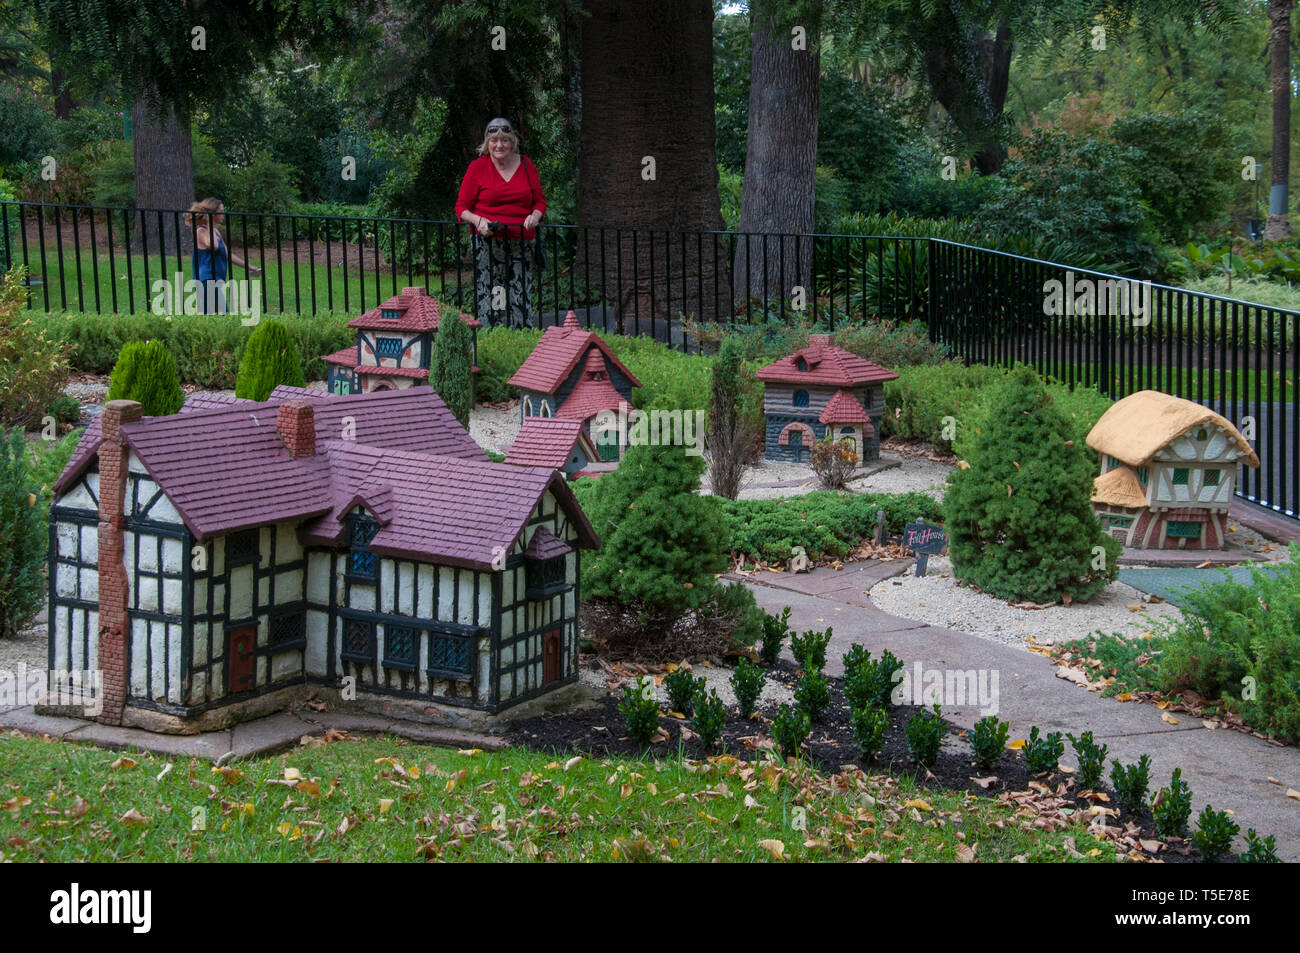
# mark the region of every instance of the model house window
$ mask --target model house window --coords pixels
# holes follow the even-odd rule
[[[807,407],[809,404],[809,393],[805,390],[799,390],[794,393],[793,402],[794,406],[799,407]]]
[[[1174,468],[1172,481],[1174,485],[1187,485],[1189,481],[1189,472],[1188,468]]]
[[[1196,437],[1197,441],[1206,441],[1208,438],[1208,431],[1204,428],[1199,429]]]
[[[808,369],[808,365],[805,359],[801,356],[797,358],[796,366],[798,370],[805,373]]]
[[[1148,468],[1144,466],[1137,467],[1137,477],[1140,485],[1145,486],[1148,484],[1149,472]]]
[[[376,353],[379,358],[400,358],[404,350],[402,338],[379,338],[376,343]]]
[[[226,540],[226,567],[260,561],[260,530],[255,528],[230,534]]]
[[[1210,469],[1205,471],[1204,476],[1204,486],[1218,486],[1220,482],[1220,471],[1216,469]]]
[[[529,560],[526,566],[526,596],[530,599],[544,598],[570,588],[567,582],[564,555],[545,560]]]
[[[522,407],[524,417],[531,416],[534,414],[533,402],[530,397],[524,397]]]
[[[384,637],[384,667],[412,671],[417,667],[419,654],[417,632],[413,627],[386,625]]]
[[[305,644],[305,614],[301,608],[292,608],[276,613],[269,618],[269,641],[272,651],[299,647]]]
[[[472,674],[474,656],[472,651],[473,645],[471,636],[438,632],[434,632],[430,641],[428,674],[433,675],[460,677]]]
[[[1118,467],[1118,463],[1117,459],[1112,456],[1107,456],[1107,465],[1108,469],[1114,469]]]
[[[1109,518],[1109,528],[1129,528],[1133,522],[1133,517],[1110,515]]]
[[[375,625],[372,621],[356,619],[344,619],[341,657],[345,660],[366,664],[373,664],[375,657]]]
[[[375,556],[369,549],[369,544],[378,530],[377,522],[365,516],[354,516],[349,518],[349,540],[350,550],[348,560],[348,573],[358,579],[371,580],[375,579]]]
[[[396,320],[400,313],[395,309],[382,309],[382,318],[392,320]]]
[[[1166,532],[1167,536],[1173,538],[1178,538],[1199,539],[1201,535],[1201,530],[1202,524],[1198,522],[1178,521],[1170,521],[1167,525]]]

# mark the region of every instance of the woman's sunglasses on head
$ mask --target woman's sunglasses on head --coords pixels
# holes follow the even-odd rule
[[[509,124],[495,124],[487,126],[487,134],[490,135],[501,133],[511,134],[513,131]]]

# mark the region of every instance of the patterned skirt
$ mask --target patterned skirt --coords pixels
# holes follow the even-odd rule
[[[529,243],[514,239],[505,240],[487,239],[475,234],[472,238],[474,248],[476,295],[476,318],[489,327],[502,325],[513,328],[528,327],[531,311],[531,248]]]

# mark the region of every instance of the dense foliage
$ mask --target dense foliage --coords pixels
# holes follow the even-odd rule
[[[52,410],[61,393],[68,367],[67,347],[42,324],[22,313],[26,301],[25,270],[17,266],[6,273],[0,286],[0,425],[25,427],[37,423]]]
[[[106,400],[124,399],[139,401],[144,416],[159,416],[173,414],[179,410],[184,400],[174,359],[161,341],[152,340],[127,343],[123,348],[110,376],[110,384]]]
[[[40,488],[30,468],[22,430],[0,431],[0,638],[12,638],[44,603],[45,579],[42,569],[48,554],[49,540],[38,494]]]
[[[292,336],[284,323],[274,318],[260,322],[250,336],[239,365],[235,390],[237,397],[264,402],[276,386],[283,385],[302,387],[305,383],[302,361]]]
[[[448,312],[440,322],[434,342],[429,382],[460,423],[467,428],[474,401],[474,383],[471,368],[473,364],[473,331],[455,312]]]

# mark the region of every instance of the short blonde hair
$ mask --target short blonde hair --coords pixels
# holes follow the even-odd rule
[[[490,135],[486,130],[495,125],[504,125],[508,131],[497,132],[493,135],[503,135],[510,140],[513,151],[519,151],[519,138],[512,124],[503,118],[498,117],[489,121],[486,127],[483,139],[476,153],[481,156],[488,154]]]
[[[207,227],[213,215],[224,214],[224,206],[221,200],[210,197],[203,200],[194,202],[190,207],[187,217],[189,223],[194,226],[197,220],[203,227]]]

